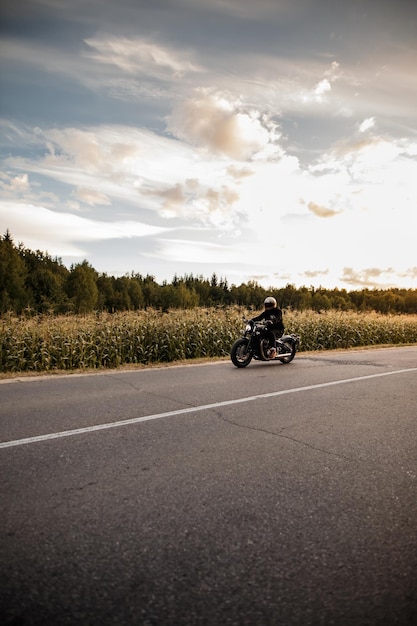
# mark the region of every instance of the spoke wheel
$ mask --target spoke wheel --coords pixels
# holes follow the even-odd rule
[[[233,363],[236,367],[241,368],[246,367],[251,362],[252,358],[252,351],[248,349],[248,341],[242,338],[236,341],[233,345],[231,351],[231,359]]]

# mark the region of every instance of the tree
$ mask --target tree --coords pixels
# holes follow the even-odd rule
[[[405,311],[408,313],[417,313],[417,290],[411,291],[413,290],[409,290],[406,294],[404,299],[404,303]]]
[[[0,238],[0,312],[14,311],[19,314],[30,304],[30,298],[26,287],[27,269],[25,263],[21,258],[18,250],[14,245],[12,237],[8,229],[3,238]]]
[[[45,267],[37,267],[34,271],[29,274],[26,283],[31,292],[32,298],[32,306],[39,312],[46,312],[50,311],[57,312],[63,309],[67,303],[62,283],[54,272]]]
[[[30,296],[31,302],[31,306],[35,311],[42,312],[46,312],[51,311],[56,313],[68,309],[68,300],[64,290],[65,283],[68,276],[68,269],[64,266],[60,260],[51,258],[49,254],[39,251],[34,252],[19,246],[19,254],[26,266],[27,271],[26,286]]]
[[[93,311],[97,306],[99,294],[96,281],[97,279],[97,274],[93,267],[85,260],[82,263],[72,266],[67,283],[67,294],[71,299],[75,312],[80,313],[87,313]]]
[[[314,310],[318,311],[331,309],[331,303],[329,298],[326,294],[321,291],[316,291],[316,293],[314,294],[312,302]]]
[[[103,273],[98,276],[96,282],[99,294],[98,297],[97,307],[101,310],[106,310],[110,312],[114,312],[114,283],[115,279]]]
[[[156,282],[154,276],[148,275],[142,280],[142,284],[141,286],[143,294],[145,310],[148,307],[152,307],[159,308],[161,301],[161,288]]]

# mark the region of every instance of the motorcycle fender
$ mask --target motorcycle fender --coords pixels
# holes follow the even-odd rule
[[[298,343],[298,341],[294,336],[290,335],[284,335],[280,337],[278,341],[287,342],[287,343],[296,344]]]

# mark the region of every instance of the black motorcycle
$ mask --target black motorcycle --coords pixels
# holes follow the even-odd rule
[[[253,358],[256,360],[265,361],[277,360],[283,363],[289,363],[294,359],[297,347],[300,342],[300,337],[294,334],[284,335],[277,339],[273,338],[267,322],[256,322],[244,319],[246,326],[243,332],[243,336],[235,341],[231,349],[231,359],[234,365],[239,368],[247,367]]]

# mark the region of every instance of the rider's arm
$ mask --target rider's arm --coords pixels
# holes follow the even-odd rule
[[[252,321],[261,321],[265,319],[265,312],[264,310],[261,314],[253,318],[252,317]]]

